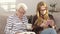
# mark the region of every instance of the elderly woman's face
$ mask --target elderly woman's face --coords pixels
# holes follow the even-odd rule
[[[21,7],[22,8],[18,9],[17,14],[22,17],[25,13],[25,10]]]
[[[40,12],[43,16],[46,12],[46,7],[45,6],[41,6]]]

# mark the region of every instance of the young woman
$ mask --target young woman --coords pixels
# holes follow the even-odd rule
[[[33,20],[32,20],[32,27],[33,27],[33,30],[32,31],[36,32],[36,34],[39,34],[40,31],[42,31],[43,29],[47,28],[47,25],[49,28],[53,28],[55,24],[54,24],[54,19],[52,19],[53,17],[50,14],[48,14],[48,8],[47,8],[47,5],[43,2],[39,2],[37,6],[37,9],[36,9],[36,15],[33,17]],[[46,24],[46,27],[45,24]],[[44,27],[43,26],[44,25]],[[51,17],[50,17],[51,16]],[[52,17],[52,18],[51,17]]]

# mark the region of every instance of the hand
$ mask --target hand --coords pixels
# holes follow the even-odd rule
[[[53,26],[54,25],[54,21],[52,20],[47,20],[47,25],[49,25]]]
[[[42,23],[40,26],[42,27],[46,27],[47,26],[46,23]]]
[[[52,23],[53,25],[52,20],[46,20],[48,21],[44,20],[42,24],[39,26],[44,27],[48,27],[48,25],[52,25]]]

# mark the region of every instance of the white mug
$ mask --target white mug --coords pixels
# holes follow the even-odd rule
[[[32,29],[32,24],[27,24],[27,29]]]

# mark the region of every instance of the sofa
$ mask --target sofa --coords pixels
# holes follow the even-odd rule
[[[4,31],[6,24],[8,16],[9,15],[0,15],[0,34],[4,34]],[[32,15],[28,16],[27,15],[28,20],[28,24],[29,22],[30,24],[33,17]]]
[[[6,24],[8,16],[9,15],[0,15],[0,34],[4,34],[4,31]],[[31,20],[30,16],[27,16],[27,17],[29,21],[28,21],[30,24]]]

